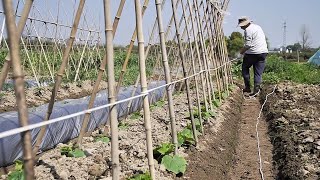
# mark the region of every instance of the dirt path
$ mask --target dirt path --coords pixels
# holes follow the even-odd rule
[[[256,134],[256,128],[257,118],[259,114],[260,110],[260,104],[258,99],[245,99],[242,108],[240,129],[238,146],[236,152],[234,165],[229,173],[230,179],[234,180],[241,179],[248,179],[257,180],[262,178],[259,172],[259,163],[257,143]],[[266,179],[274,179],[274,175],[272,165],[272,145],[270,141],[267,133],[268,131],[268,127],[264,117],[262,117],[259,124],[258,128],[260,143],[261,154],[264,178]]]
[[[259,165],[256,135],[255,127],[260,110],[260,104],[258,99],[247,100],[243,100],[240,90],[234,94],[229,103],[228,103],[221,108],[225,110],[219,119],[223,119],[220,126],[216,132],[210,126],[206,128],[206,135],[200,139],[199,151],[193,151],[189,152],[188,164],[187,172],[183,178],[183,179],[202,180],[212,180],[229,179],[236,180],[240,179],[245,180],[257,180],[261,179],[259,172]],[[267,180],[271,179],[275,179],[272,166],[272,145],[269,140],[267,123],[262,117],[259,126],[260,146],[262,158],[264,178]]]

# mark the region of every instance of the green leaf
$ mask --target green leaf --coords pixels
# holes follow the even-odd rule
[[[228,93],[227,92],[223,92],[222,95],[222,99],[226,99],[228,97]]]
[[[183,174],[186,170],[187,163],[185,159],[182,157],[175,155],[173,156],[167,155],[165,156],[164,156],[161,162],[161,164],[163,164],[167,170],[176,174],[182,173]]]
[[[201,132],[201,124],[199,119],[195,119],[196,130],[200,132]],[[192,130],[192,125],[190,122],[187,126],[188,129]]]
[[[20,171],[18,170],[23,170],[23,162],[21,160],[17,160],[16,162],[15,160],[15,170]]]
[[[76,157],[74,158],[85,157],[86,156],[84,152],[85,151],[83,151],[79,149],[75,149],[75,150],[69,152],[67,156],[70,157]]]
[[[99,136],[101,137],[97,137],[95,140],[96,142],[100,142],[109,143],[110,141],[110,139],[108,137],[104,136]]]
[[[21,170],[15,171],[17,170],[10,172],[8,176],[8,180],[24,180],[25,179],[23,170]]]
[[[183,131],[179,132],[177,136],[178,136],[178,145],[180,146],[184,144],[192,144],[194,143],[194,139],[193,135],[192,130],[191,130],[187,128],[183,129]]]
[[[128,129],[129,125],[129,124],[124,122],[120,122],[118,126],[120,130],[121,128],[123,130]]]
[[[72,147],[70,146],[63,146],[63,148],[62,146],[60,150],[61,154],[62,155],[66,155],[66,157],[71,150],[72,152]]]
[[[183,145],[185,141],[184,137],[180,134],[178,134],[178,145],[179,147]]]
[[[131,178],[127,179],[130,180],[152,180],[151,176],[149,172],[145,172],[147,173],[141,174],[136,175]]]
[[[217,99],[213,101],[214,106],[216,107],[220,107],[221,106],[221,102]]]
[[[172,151],[173,153],[174,148],[174,144],[170,143],[164,143],[162,144],[153,151],[157,154],[166,155],[171,153]]]
[[[138,119],[142,117],[143,116],[139,113],[141,112],[136,112],[132,113],[132,115],[130,117],[130,119]]]

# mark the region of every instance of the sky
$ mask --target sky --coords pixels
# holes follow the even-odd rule
[[[224,23],[224,31],[226,35],[230,35],[234,31],[242,32],[241,28],[237,28],[237,18],[241,16],[249,16],[254,22],[262,27],[270,42],[271,47],[280,47],[283,43],[283,23],[287,21],[287,46],[301,40],[300,33],[301,27],[304,23],[309,30],[313,47],[320,47],[320,0],[234,0],[230,0]],[[31,16],[41,19],[45,19],[53,22],[57,20],[57,12],[61,13],[58,19],[59,23],[72,25],[73,15],[80,0],[37,0],[33,2],[36,8],[32,11]],[[134,0],[127,0],[120,21],[116,35],[114,39],[114,43],[120,45],[127,45],[130,41],[135,26],[134,7]],[[84,13],[85,21],[81,21],[80,26],[86,29],[98,29],[103,35],[103,0],[87,0],[85,6]],[[145,42],[148,42],[148,37],[150,33],[156,17],[154,0],[150,0],[148,7],[143,20]],[[38,29],[38,36],[47,36],[54,33],[54,25],[49,25],[45,26],[40,23],[35,25]],[[165,26],[167,25],[172,13],[171,10],[171,0],[166,0],[166,4],[163,11],[163,19]],[[111,0],[111,12],[113,18],[115,16],[120,0]],[[87,32],[81,32],[81,39],[90,38],[97,38],[97,36],[93,37],[89,37]],[[70,30],[61,28],[61,36],[68,36]],[[0,14],[0,22],[3,22],[3,14]],[[12,2],[16,3],[24,0],[15,0]],[[2,10],[2,1],[0,1],[0,10]],[[181,10],[178,10],[178,18],[181,14]],[[21,3],[18,12],[22,10]],[[140,0],[142,5],[144,0]]]
[[[283,25],[286,20],[287,24],[287,45],[289,45],[301,41],[301,34],[300,36],[301,27],[304,23],[308,27],[311,37],[311,42],[313,47],[320,47],[320,0],[231,0],[227,12],[230,14],[225,17],[224,30],[226,35],[230,35],[234,31],[242,32],[241,28],[236,28],[237,22],[237,18],[243,16],[247,16],[257,24],[261,26],[270,41],[271,47],[280,47],[283,43],[283,33],[284,35]]]

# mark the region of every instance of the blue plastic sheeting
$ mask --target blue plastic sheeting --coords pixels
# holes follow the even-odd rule
[[[308,62],[318,66],[320,66],[320,48],[309,60]]]
[[[50,149],[61,143],[65,143],[72,139],[77,137],[79,134],[84,115],[83,115],[48,125],[46,133],[43,142],[39,150],[44,151]],[[0,139],[0,166],[3,167],[11,164],[16,160],[22,157],[22,146],[20,134],[15,135]],[[50,119],[52,119],[64,116],[85,110],[87,109],[90,96],[79,99],[70,99],[58,102],[56,102]],[[0,132],[2,132],[20,127],[17,112],[0,113]],[[100,109],[100,110],[92,112],[87,131],[92,131],[101,125],[106,123],[108,116],[108,109]],[[137,98],[132,101],[131,109],[127,113],[127,108],[129,101],[121,103],[117,105],[118,117],[120,117],[138,110],[142,107],[143,103],[142,98]],[[29,120],[30,124],[42,122],[47,111],[48,104],[38,107],[29,109]],[[94,107],[104,105],[108,103],[108,98],[107,93],[105,90],[98,93],[94,103]],[[134,89],[132,86],[125,88],[121,88],[118,96],[118,100],[122,100],[130,97]],[[151,104],[163,97],[165,91],[165,87],[155,90]],[[40,130],[40,128],[36,128],[31,131],[32,137],[32,142],[34,145],[36,137]],[[160,82],[155,82],[149,83],[148,88],[151,89],[166,83],[162,81]],[[139,95],[141,92],[141,87],[138,87],[136,91],[135,95]],[[149,101],[151,96],[149,95]]]

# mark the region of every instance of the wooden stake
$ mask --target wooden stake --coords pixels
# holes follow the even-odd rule
[[[10,58],[12,61],[13,73],[15,84],[15,91],[16,101],[18,108],[18,113],[20,125],[23,127],[29,125],[28,118],[28,111],[26,103],[26,98],[24,90],[24,75],[22,71],[21,64],[20,54],[19,39],[19,33],[15,23],[15,17],[13,12],[12,1],[10,0],[2,0],[5,14],[8,35],[9,41],[10,54]],[[21,134],[22,138],[23,152],[24,168],[24,172],[26,180],[34,180],[34,158],[32,152],[32,142],[31,144],[32,139],[30,131],[26,131]]]

